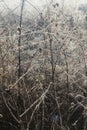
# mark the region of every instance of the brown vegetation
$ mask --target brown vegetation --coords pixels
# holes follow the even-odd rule
[[[86,117],[87,109],[87,63],[87,41],[86,30],[84,28],[84,19],[82,19],[77,24],[78,18],[74,15],[67,15],[67,10],[64,12],[63,8],[61,9],[58,3],[50,3],[48,7],[41,13],[35,8],[36,11],[38,11],[38,16],[34,15],[36,19],[24,17],[25,0],[22,0],[21,11],[20,16],[12,12],[8,13],[5,17],[0,14],[3,19],[0,21],[2,26],[4,24],[0,29],[0,129],[3,130],[19,130],[17,129],[24,130],[86,130],[87,126],[87,115]],[[14,15],[10,14],[13,13]]]

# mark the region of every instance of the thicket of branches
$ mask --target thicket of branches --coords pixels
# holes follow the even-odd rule
[[[9,10],[8,13],[3,16],[3,11],[0,15],[0,69],[0,126],[2,130],[7,128],[11,130],[12,129],[29,130],[86,130],[87,126],[86,118],[87,88],[87,36],[86,23],[87,21],[85,12],[78,11],[78,16],[73,13],[68,13],[68,10],[62,6],[60,7],[59,3],[51,2],[41,11],[33,5],[28,1],[22,0],[21,5],[15,8],[12,12],[8,7],[3,0],[5,7]],[[26,17],[27,14],[25,8],[26,3],[32,6],[35,10],[34,15],[30,16],[30,14]],[[20,6],[20,14],[15,14],[14,11]]]

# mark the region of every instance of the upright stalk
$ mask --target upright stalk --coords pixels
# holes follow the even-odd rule
[[[69,72],[69,65],[68,64],[66,51],[64,51],[65,60],[66,68],[66,74],[67,72],[66,79],[66,89],[67,97],[66,95],[67,99],[67,104],[68,106],[69,96],[68,98],[69,90],[69,74],[68,76]]]
[[[18,46],[18,80],[20,78],[21,74],[21,48],[20,50],[21,42],[21,33],[22,29],[21,31],[22,26],[22,22],[23,12],[24,4],[25,0],[21,0],[22,4],[21,2],[21,7],[20,18],[18,31],[19,33]],[[18,85],[19,87],[19,92],[20,90],[20,85]]]

